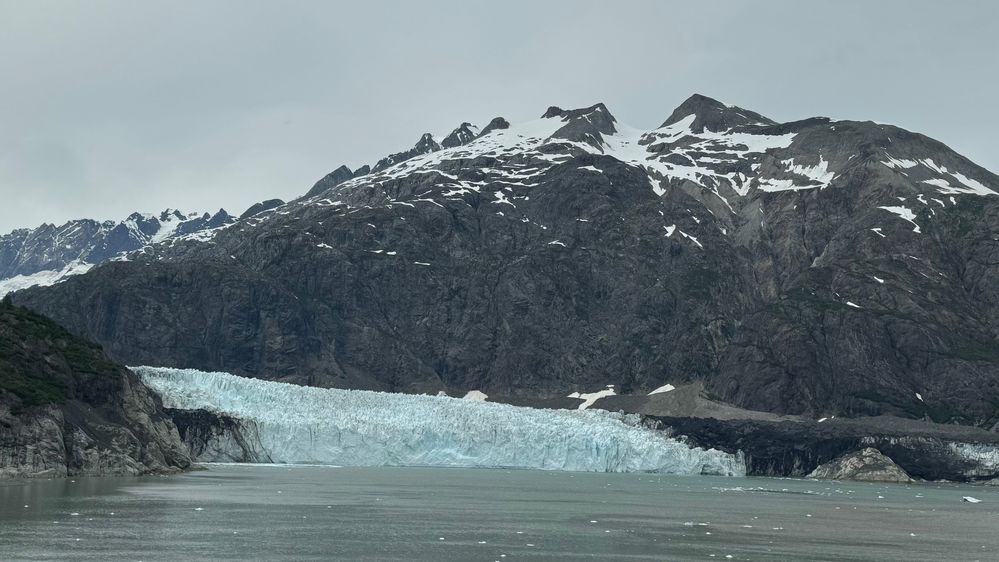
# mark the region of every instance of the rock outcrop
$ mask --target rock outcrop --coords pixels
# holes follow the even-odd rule
[[[163,412],[161,402],[132,372],[109,361],[98,346],[79,339],[44,317],[12,305],[6,299],[0,306],[0,477],[25,477],[81,475],[131,475],[182,470],[191,466],[190,456],[173,423]]]
[[[820,467],[864,449],[872,448],[887,456],[909,476],[926,481],[944,480],[964,482],[978,482],[999,477],[999,466],[991,460],[999,454],[999,435],[983,429],[949,424],[937,424],[891,417],[839,419],[822,422],[800,419],[784,419],[776,420],[741,418],[720,419],[712,417],[667,417],[651,415],[645,417],[646,423],[674,435],[683,437],[696,446],[721,450],[731,453],[743,452],[749,476],[769,476],[807,477]],[[738,412],[726,411],[725,416],[736,416]]]
[[[808,475],[808,478],[881,482],[893,482],[900,483],[911,482],[912,478],[889,458],[876,449],[868,447],[859,451],[845,455],[818,467]]]

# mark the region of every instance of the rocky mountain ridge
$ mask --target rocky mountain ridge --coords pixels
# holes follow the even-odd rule
[[[212,230],[230,225],[237,220],[221,208],[216,214],[184,213],[173,208],[157,214],[134,213],[121,221],[98,221],[90,219],[71,220],[62,225],[45,224],[33,229],[19,229],[0,237],[0,295],[31,286],[54,284],[69,276],[84,273],[92,267],[108,261],[125,258],[127,254],[164,241],[186,237],[195,237]]]
[[[620,392],[648,390],[670,383],[701,381],[713,398],[749,409],[815,417],[884,414],[993,428],[999,418],[999,177],[923,135],[878,123],[811,118],[786,124],[695,94],[652,131],[619,124],[603,103],[571,111],[552,107],[537,120],[514,125],[499,117],[478,133],[464,123],[446,144],[427,134],[414,146],[357,171],[339,167],[299,199],[261,212],[200,238],[156,245],[127,262],[109,263],[55,286],[18,292],[15,300],[52,315],[76,332],[103,342],[113,357],[134,364],[188,367],[315,385],[423,392],[482,390],[488,394],[562,396],[616,385]]]

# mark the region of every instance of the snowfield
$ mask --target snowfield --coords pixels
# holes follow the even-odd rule
[[[306,387],[239,377],[231,374],[136,366],[133,370],[162,397],[166,408],[203,409],[237,418],[243,423],[241,441],[253,445],[256,459],[238,459],[242,451],[233,450],[236,439],[229,435],[215,435],[205,462],[234,460],[362,466],[401,465],[455,467],[498,467],[601,472],[644,472],[745,476],[746,469],[743,456],[691,447],[640,425],[638,417],[597,410],[543,410],[448,397]]]

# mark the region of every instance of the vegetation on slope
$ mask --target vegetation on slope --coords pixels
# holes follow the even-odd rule
[[[60,404],[74,398],[89,402],[100,402],[121,384],[123,370],[108,359],[100,346],[77,337],[47,318],[22,307],[14,305],[8,297],[0,303],[0,398],[16,397],[12,408],[16,410],[50,404]]]

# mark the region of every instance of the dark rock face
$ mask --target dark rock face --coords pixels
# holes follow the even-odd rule
[[[604,144],[604,135],[611,135],[616,132],[614,118],[601,102],[593,106],[587,108],[568,111],[561,111],[557,114],[566,124],[552,134],[552,138],[564,139],[569,141],[586,143],[601,151]],[[551,110],[544,115],[550,115]]]
[[[245,219],[266,211],[279,207],[285,203],[282,199],[271,199],[262,202],[256,203],[247,209],[239,218],[240,220]]]
[[[165,409],[165,413],[170,417],[177,427],[181,439],[190,452],[192,458],[210,462],[274,462],[263,452],[263,447],[257,442],[247,441],[256,434],[252,426],[243,421],[204,410]],[[215,447],[220,443],[224,444],[222,448]]]
[[[441,145],[436,142],[430,133],[425,133],[416,144],[414,147],[406,151],[390,155],[380,160],[373,166],[372,171],[377,172],[415,157],[418,156],[441,150]]]
[[[311,197],[330,189],[354,177],[354,173],[346,165],[341,165],[340,167],[325,176],[315,183],[306,195],[306,197]]]
[[[482,130],[479,134],[479,136],[483,136],[493,131],[498,130],[502,130],[510,128],[510,123],[505,119],[501,117],[496,117],[484,128]]]
[[[987,456],[999,456],[999,436],[985,433],[957,434],[922,433],[909,430],[876,429],[869,425],[854,424],[783,422],[752,420],[722,420],[707,418],[673,418],[648,416],[646,423],[653,427],[666,430],[675,436],[682,436],[693,446],[710,447],[732,453],[742,451],[745,456],[748,475],[806,477],[822,466],[865,449],[874,448],[892,461],[908,475],[926,480],[977,481],[996,477],[999,473],[999,464],[961,453],[960,444],[987,451]]]
[[[870,447],[839,457],[818,467],[808,475],[808,478],[903,483],[912,482],[911,478],[889,458],[876,449]]]
[[[890,126],[819,118],[783,124],[697,95],[676,110],[663,127],[631,137],[602,104],[579,110],[552,109],[531,125],[495,128],[460,146],[442,148],[426,135],[414,149],[385,159],[370,172],[285,206],[282,213],[262,214],[217,232],[211,240],[158,245],[130,262],[108,264],[56,286],[18,292],[15,300],[52,315],[75,331],[102,342],[113,357],[127,362],[199,368],[308,384],[421,392],[481,390],[495,395],[556,397],[615,384],[619,392],[642,392],[669,383],[701,381],[714,398],[745,408],[814,417],[886,414],[993,428],[999,421],[999,196],[999,178],[931,139]]]
[[[0,477],[88,475],[128,475],[181,470],[190,466],[190,457],[173,424],[163,413],[159,398],[148,390],[133,373],[108,361],[98,346],[78,339],[50,321],[26,310],[3,303],[0,307]]]
[[[452,148],[466,144],[472,140],[477,136],[477,129],[471,123],[464,122],[440,142],[441,148]]]

